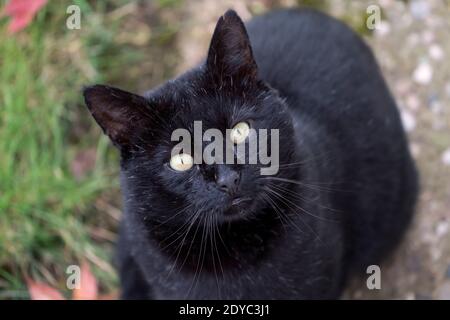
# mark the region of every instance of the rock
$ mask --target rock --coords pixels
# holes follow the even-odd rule
[[[436,227],[436,234],[438,238],[439,238],[447,234],[449,230],[449,222],[444,220],[439,222]]]
[[[421,150],[421,148],[419,144],[415,143],[411,143],[410,147],[412,155],[416,158],[419,157]]]
[[[445,85],[445,90],[448,97],[450,97],[450,82]]]
[[[406,40],[408,44],[410,47],[414,47],[418,45],[420,40],[420,38],[419,34],[415,33],[413,33],[408,36],[407,36]]]
[[[429,47],[429,54],[431,58],[437,61],[439,61],[443,59],[444,57],[444,52],[442,48],[438,44],[434,44]]]
[[[410,109],[414,111],[416,111],[419,109],[421,102],[417,95],[411,94],[407,96],[406,101],[406,106]]]
[[[410,2],[410,10],[411,14],[415,19],[419,19],[420,20],[424,19],[429,15],[430,11],[430,9],[428,1],[424,0],[415,0]]]
[[[411,81],[408,79],[401,79],[397,81],[395,85],[395,89],[398,95],[401,96],[406,94],[409,92],[411,85]],[[449,85],[449,90],[448,92],[450,96],[450,82]]]
[[[415,300],[416,295],[414,294],[416,293],[411,292],[407,292],[404,297],[404,300]]]
[[[384,36],[388,34],[390,32],[391,28],[390,24],[386,21],[380,21],[376,26],[375,30],[375,34],[378,36]]]
[[[432,43],[435,39],[435,35],[432,31],[426,30],[422,33],[422,39],[424,43],[428,45]]]
[[[415,293],[415,300],[432,300],[432,298],[429,294],[421,293]]]
[[[444,108],[442,104],[439,100],[433,99],[429,104],[430,109],[433,114],[435,115],[439,115],[443,112]]]
[[[433,70],[431,66],[427,61],[423,61],[417,66],[413,74],[413,79],[416,83],[424,85],[426,85],[430,83],[432,79],[433,75]]]
[[[443,285],[442,284],[438,290],[437,298],[440,300],[450,300],[450,281],[446,281]]]
[[[450,166],[450,148],[449,148],[442,154],[441,159],[444,165],[449,166]]]
[[[408,111],[404,110],[402,110],[401,113],[401,117],[403,124],[404,127],[407,132],[410,132],[414,130],[416,126],[416,120],[413,114]]]
[[[386,8],[391,7],[393,3],[393,0],[379,0],[378,3],[381,7]]]

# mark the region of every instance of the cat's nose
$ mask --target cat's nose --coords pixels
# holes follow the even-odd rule
[[[235,194],[238,188],[240,177],[240,173],[236,171],[225,165],[218,165],[216,169],[216,182],[220,190],[224,191],[231,195]]]

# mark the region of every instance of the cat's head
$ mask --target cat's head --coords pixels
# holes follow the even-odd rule
[[[247,151],[244,160],[248,161],[250,155],[248,129],[268,129],[269,154],[277,151],[280,164],[292,162],[295,155],[292,121],[285,104],[276,91],[259,78],[258,71],[244,24],[234,11],[228,11],[217,23],[206,60],[202,65],[142,96],[107,86],[97,85],[86,88],[84,94],[86,103],[96,121],[120,151],[122,159],[122,186],[127,207],[150,221],[179,225],[191,221],[215,221],[219,223],[251,219],[266,211],[270,204],[265,195],[265,188],[271,183],[277,183],[261,173],[261,169],[268,166],[257,159],[257,163],[223,164],[193,164],[194,154],[173,154],[173,149],[180,141],[172,141],[172,134],[178,129],[185,129],[195,139],[195,123],[201,123],[202,134],[208,129],[217,129],[223,136],[224,140],[232,135],[232,152],[237,149],[237,144],[245,146]],[[291,178],[289,170],[279,170],[273,174],[280,178]],[[279,130],[278,141],[269,139],[273,136],[271,129]],[[202,141],[203,149],[208,145],[209,141]],[[278,151],[271,143],[278,143]],[[257,154],[261,152],[258,145]]]

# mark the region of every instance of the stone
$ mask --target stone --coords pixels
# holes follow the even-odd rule
[[[419,63],[419,64],[416,68],[413,74],[413,79],[416,83],[424,85],[426,85],[430,83],[432,79],[433,75],[433,70],[430,64],[426,61],[423,61]]]

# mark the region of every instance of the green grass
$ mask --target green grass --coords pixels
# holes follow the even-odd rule
[[[79,0],[75,1],[50,1],[26,29],[16,35],[8,35],[6,31],[7,18],[0,21],[0,299],[29,298],[24,277],[37,279],[56,287],[69,296],[65,286],[67,266],[88,260],[100,284],[101,292],[117,291],[117,278],[112,265],[114,235],[117,225],[117,209],[120,205],[118,185],[118,156],[85,108],[81,93],[83,85],[95,83],[107,83],[136,91],[147,89],[170,76],[176,60],[176,52],[173,48],[173,40],[177,30],[173,28],[174,23],[157,19],[161,10],[177,10],[183,1],[161,1],[154,3],[150,9],[135,2],[120,0],[96,1]],[[95,154],[95,166],[87,168],[82,176],[75,174],[71,168],[79,155],[93,150]],[[66,25],[66,7],[75,3],[81,7],[81,30],[67,30]],[[0,7],[4,7],[5,1],[0,0]]]
[[[30,27],[19,34],[12,36],[6,34],[6,21],[2,20],[0,27],[0,118],[0,298],[27,298],[27,292],[23,281],[25,274],[63,288],[65,281],[64,273],[67,266],[78,262],[85,256],[94,263],[94,269],[101,282],[103,289],[108,290],[115,285],[115,274],[110,271],[110,260],[111,243],[93,240],[86,226],[97,226],[101,220],[98,210],[93,206],[94,200],[102,195],[103,190],[117,190],[116,167],[116,155],[108,145],[106,138],[101,137],[83,108],[81,98],[81,85],[107,79],[101,76],[100,59],[105,66],[104,54],[113,50],[115,40],[111,36],[118,24],[109,24],[107,29],[101,17],[106,10],[106,4],[93,8],[88,1],[77,1],[87,19],[82,20],[82,29],[72,31],[65,29],[65,9],[68,4],[51,2],[37,17]],[[74,177],[69,166],[79,151],[94,146],[96,151],[96,166],[83,177]],[[83,135],[72,134],[81,124],[87,129]],[[96,52],[89,51],[87,44],[96,41]],[[117,1],[109,1],[108,6],[117,5]]]

